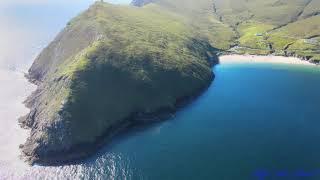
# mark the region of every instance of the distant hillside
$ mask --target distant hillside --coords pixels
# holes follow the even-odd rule
[[[230,51],[236,53],[265,54],[294,55],[315,61],[320,61],[319,52],[320,20],[319,22],[320,0],[225,0],[201,0],[197,1],[193,0],[153,0],[152,2],[139,0],[139,5],[144,4],[148,6],[155,4],[175,13],[179,14],[189,20],[194,26],[199,28],[199,32],[210,41],[212,46],[225,50],[231,47]]]
[[[172,0],[174,1],[166,0],[153,0],[152,2],[139,0],[138,3],[133,2],[134,5],[138,5],[145,4],[145,8],[149,8],[158,9],[162,11],[168,11],[181,17],[184,22],[191,25],[191,27],[195,29],[195,33],[199,36],[208,40],[211,45],[219,49],[223,49],[225,50],[230,48],[230,46],[234,45],[234,38],[236,38],[236,34],[230,26],[221,22],[214,12],[214,8],[211,0]]]

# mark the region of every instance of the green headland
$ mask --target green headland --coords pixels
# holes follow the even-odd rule
[[[29,71],[28,78],[38,85],[38,89],[25,101],[31,112],[21,120],[21,124],[31,129],[31,134],[27,141],[21,148],[30,163],[52,165],[70,162],[87,157],[116,134],[136,124],[150,122],[163,119],[162,116],[175,112],[180,105],[197,96],[209,86],[214,77],[211,66],[218,62],[217,55],[223,53],[250,54],[264,55],[269,54],[288,56],[297,56],[314,63],[319,63],[320,35],[320,3],[316,0],[213,0],[134,0],[130,6],[122,6],[99,2],[94,3],[89,9],[72,19],[50,44],[37,57]]]

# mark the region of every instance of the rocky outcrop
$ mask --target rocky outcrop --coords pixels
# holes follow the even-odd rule
[[[213,78],[211,63],[215,58],[214,54],[208,53],[214,49],[204,40],[194,36],[189,27],[168,14],[159,14],[147,9],[143,10],[131,7],[123,7],[115,6],[105,3],[96,3],[86,11],[71,21],[68,25],[46,49],[40,54],[31,67],[28,77],[31,81],[37,83],[38,89],[27,99],[26,104],[32,111],[20,121],[23,127],[31,128],[30,136],[21,148],[26,160],[32,164],[55,165],[72,162],[87,157],[115,135],[134,124],[141,123],[149,123],[167,114],[174,113],[183,102],[196,96],[209,86]],[[161,28],[165,25],[175,27],[171,29]],[[149,22],[150,17],[159,21]]]

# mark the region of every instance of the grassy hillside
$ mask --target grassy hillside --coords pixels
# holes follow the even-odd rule
[[[203,36],[208,38],[211,45],[225,51],[228,47],[237,45],[239,48],[232,48],[233,52],[239,53],[262,54],[268,54],[273,53],[283,55],[296,55],[310,58],[314,60],[318,60],[319,39],[317,38],[320,31],[319,28],[320,23],[319,18],[320,5],[318,0],[225,0],[202,0],[198,1],[190,0],[185,1],[181,0],[155,0],[151,1],[144,1],[146,7],[155,5],[160,6],[164,9],[178,14],[188,20],[193,26],[198,28],[198,32]]]
[[[30,161],[50,164],[84,157],[106,137],[110,136],[119,129],[134,123],[135,116],[152,115],[160,111],[173,112],[180,100],[196,95],[210,84],[213,76],[208,60],[210,57],[208,52],[213,50],[208,42],[194,34],[191,28],[177,17],[169,13],[160,13],[151,7],[142,10],[138,8],[126,6],[116,6],[105,3],[94,3],[88,10],[69,22],[65,30],[46,49],[34,63],[30,71],[31,77],[38,77],[41,82],[37,92],[30,98],[28,105],[32,108],[32,112],[24,123],[32,128],[31,135],[23,149],[24,153],[30,157]],[[93,42],[83,48],[77,47],[62,57],[58,56],[64,51],[64,45],[60,43],[65,41],[71,44],[84,41],[85,37],[67,33],[91,28],[97,33],[91,38]],[[48,59],[44,58],[52,55],[52,52],[59,57],[53,57],[55,63],[47,63]]]
[[[266,33],[275,27],[274,25],[256,22],[247,22],[240,25],[239,24],[238,30],[240,34],[239,43],[242,46],[252,48],[267,49],[269,48],[268,43],[266,39]]]
[[[318,15],[320,8],[319,0],[269,0],[263,1],[259,0],[245,1],[226,0],[215,0],[214,3],[217,9],[217,14],[221,16],[222,21],[227,24],[233,26],[239,35],[238,43],[239,47],[236,52],[240,53],[261,54],[268,54],[273,53],[283,55],[296,55],[313,59],[314,60],[319,60],[319,40],[318,38],[320,30],[320,20]]]
[[[241,23],[246,20],[253,20],[270,24],[279,25],[286,24],[295,20],[303,10],[310,0],[249,0],[251,1],[245,0],[214,0],[213,2],[217,9],[217,13],[221,15],[224,22],[234,25]]]
[[[190,28],[194,29],[194,33],[201,38],[207,39],[211,45],[219,49],[225,50],[229,48],[234,44],[233,42],[236,35],[232,28],[227,24],[222,23],[219,19],[214,12],[214,7],[211,0],[200,0],[196,1],[192,0],[177,0],[173,1],[169,0],[153,0],[152,3],[144,6],[145,9],[152,9],[156,10],[167,11],[178,16],[180,16],[183,22],[190,25]]]
[[[312,16],[308,18],[299,20],[288,24],[279,28],[275,25],[258,22],[249,22],[243,23],[237,27],[240,33],[239,46],[244,47],[241,50],[242,53],[263,54],[275,53],[281,55],[290,54],[294,54],[303,57],[309,58],[317,61],[320,47],[319,45],[320,25],[320,15],[316,16]]]
[[[302,18],[305,18],[319,14],[320,14],[320,1],[318,0],[311,0],[309,4],[304,8],[303,12],[300,17],[300,18],[304,19]]]
[[[273,43],[275,48],[278,49],[287,49],[291,51],[296,51],[300,53],[299,51],[307,51],[312,50],[312,49],[316,51],[318,48],[318,51],[320,47],[318,46],[319,42],[317,37],[320,36],[320,16],[313,16],[306,19],[303,19],[287,25],[279,29],[275,30],[270,33],[270,36],[269,41]]]

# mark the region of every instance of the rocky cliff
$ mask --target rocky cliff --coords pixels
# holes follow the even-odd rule
[[[31,113],[21,120],[22,125],[31,129],[31,133],[26,143],[22,146],[22,150],[30,163],[37,163],[47,165],[53,165],[68,162],[86,157],[120,131],[129,127],[134,124],[150,122],[161,113],[173,113],[181,102],[197,95],[211,83],[213,76],[210,66],[209,60],[213,58],[210,52],[214,50],[206,40],[194,35],[191,28],[176,16],[166,13],[160,13],[151,8],[140,9],[133,7],[116,6],[100,2],[94,4],[86,11],[69,22],[67,26],[48,47],[43,50],[30,68],[28,78],[38,84],[38,89],[26,100],[27,106],[31,109]]]

